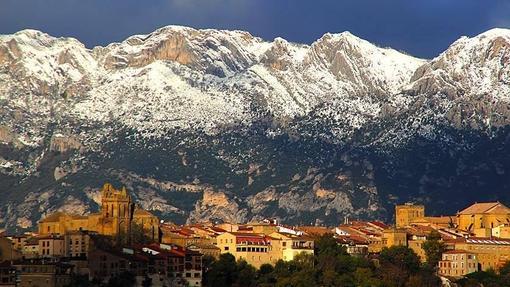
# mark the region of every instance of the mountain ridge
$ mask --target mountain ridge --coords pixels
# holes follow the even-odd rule
[[[88,49],[74,38],[56,38],[35,30],[24,30],[12,35],[0,35],[0,189],[6,195],[0,210],[6,229],[29,229],[49,211],[64,210],[85,213],[96,209],[94,194],[104,180],[128,186],[138,203],[164,218],[178,222],[214,219],[245,221],[267,217],[309,224],[333,224],[343,217],[375,218],[391,216],[391,204],[408,200],[437,204],[437,211],[448,210],[440,193],[441,189],[456,194],[479,187],[480,183],[504,190],[510,185],[503,177],[510,165],[504,154],[510,115],[510,86],[507,82],[510,60],[510,29],[494,29],[471,38],[461,38],[433,60],[418,59],[391,49],[378,47],[347,32],[336,34],[327,33],[310,45],[290,43],[279,37],[269,43],[246,32],[166,26],[146,35],[134,35],[121,42]],[[464,186],[477,171],[484,176],[471,187]],[[507,200],[504,194],[494,191],[493,196]]]

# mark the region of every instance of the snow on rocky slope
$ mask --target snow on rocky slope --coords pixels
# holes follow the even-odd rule
[[[507,100],[510,95],[510,29],[493,29],[472,38],[463,37],[456,41],[443,53],[416,71],[412,78],[411,88],[417,93],[426,93],[431,94],[441,92],[453,98],[466,95],[494,93]]]
[[[30,89],[31,93],[53,93],[73,98],[68,112],[82,119],[103,122],[113,120],[148,134],[177,127],[209,130],[237,124],[248,124],[259,115],[252,109],[254,105],[268,111],[279,119],[292,119],[306,114],[319,104],[338,100],[352,102],[355,106],[365,102],[360,96],[394,94],[408,82],[412,74],[424,61],[407,56],[393,50],[379,48],[346,32],[339,34],[327,34],[310,46],[289,43],[279,38],[270,43],[240,31],[199,30],[169,25],[150,34],[133,36],[122,42],[89,50],[74,39],[58,39],[37,31],[27,30],[1,38],[3,76],[6,83],[17,82],[17,91]],[[56,103],[39,102],[38,106],[50,110]],[[15,87],[4,86],[4,94],[10,94]],[[17,96],[13,101],[26,101],[27,96]]]
[[[472,38],[463,37],[456,41],[444,52],[426,64],[418,68],[411,79],[411,84],[404,89],[415,95],[424,94],[428,96],[438,94],[445,95],[442,105],[446,107],[446,118],[456,127],[483,129],[494,127],[501,127],[510,124],[510,29],[493,29]]]

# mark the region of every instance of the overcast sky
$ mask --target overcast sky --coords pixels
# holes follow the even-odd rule
[[[252,34],[270,41],[278,36],[294,42],[311,43],[327,32],[338,32],[347,31],[381,46],[389,46],[419,57],[432,58],[447,48],[451,43],[462,35],[473,36],[494,27],[503,27],[510,28],[510,1],[502,0],[385,0],[353,0],[349,1],[337,0],[311,0],[307,1],[295,0],[114,0],[0,0],[0,34],[9,34],[25,28],[38,29],[55,36],[73,36],[89,47],[122,40],[133,34],[147,33],[166,25],[183,25],[198,28],[213,28],[246,30]]]

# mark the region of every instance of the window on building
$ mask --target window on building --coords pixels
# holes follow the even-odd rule
[[[225,251],[228,251],[229,249],[228,245],[227,247],[226,245],[224,248]]]

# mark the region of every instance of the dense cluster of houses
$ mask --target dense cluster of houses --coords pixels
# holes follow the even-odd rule
[[[487,203],[476,203],[451,216],[425,216],[425,206],[411,204],[397,205],[395,211],[395,225],[389,226],[376,222],[347,222],[335,228],[336,236],[340,243],[346,246],[349,253],[362,256],[378,253],[382,248],[398,245],[403,245],[413,249],[423,262],[427,259],[422,245],[434,230],[440,237],[440,241],[444,242],[446,249],[442,256],[442,260],[438,264],[438,274],[447,277],[460,277],[476,271],[497,270],[510,259],[510,209],[499,202],[489,202]]]
[[[80,275],[87,276],[89,280],[96,280],[102,282],[106,282],[112,277],[128,271],[135,275],[140,284],[144,280],[151,280],[154,286],[201,286],[202,276],[202,254],[197,251],[175,245],[159,243],[150,243],[144,244],[136,243],[123,247],[119,245],[110,237],[87,231],[80,231],[71,233],[40,236],[36,234],[26,234],[14,236],[0,236],[0,256],[2,262],[0,274],[10,274],[0,279],[0,286],[65,286],[69,284],[72,275]]]
[[[304,231],[297,228],[284,226],[273,221],[264,221],[244,225],[225,223],[216,225],[210,224],[199,224],[180,226],[167,223],[160,223],[161,237],[158,241],[143,243],[133,241],[125,244],[117,242],[118,237],[87,230],[75,230],[49,234],[31,233],[20,235],[8,235],[0,236],[0,258],[3,265],[0,265],[0,286],[65,286],[69,284],[73,275],[84,275],[90,280],[107,283],[110,278],[128,271],[134,275],[139,285],[145,280],[150,280],[152,286],[202,286],[203,255],[218,258],[222,253],[231,253],[237,260],[244,260],[257,268],[266,263],[273,264],[280,260],[292,261],[298,254],[314,254],[314,239]]]
[[[73,276],[79,275],[97,282],[105,282],[128,271],[133,275],[140,286],[150,280],[152,286],[202,286],[204,256],[219,258],[220,254],[230,253],[238,260],[243,260],[257,268],[264,264],[275,264],[278,260],[289,261],[301,254],[314,255],[314,239],[324,234],[329,234],[352,255],[377,258],[377,254],[385,247],[402,245],[411,248],[425,262],[426,256],[422,245],[433,232],[445,243],[446,249],[438,266],[438,274],[447,277],[460,277],[479,270],[497,269],[510,259],[510,209],[499,202],[485,203],[476,203],[452,216],[426,216],[424,206],[411,204],[397,205],[395,211],[395,224],[388,225],[379,221],[345,221],[337,227],[305,226],[286,226],[274,220],[267,220],[245,224],[229,223],[210,223],[183,225],[161,222],[154,215],[134,206],[126,190],[116,190],[110,185],[104,185],[100,212],[85,217],[62,213],[51,214],[40,221],[37,233],[0,236],[0,286],[65,286],[69,284]],[[137,225],[144,236],[136,240],[133,234]]]

